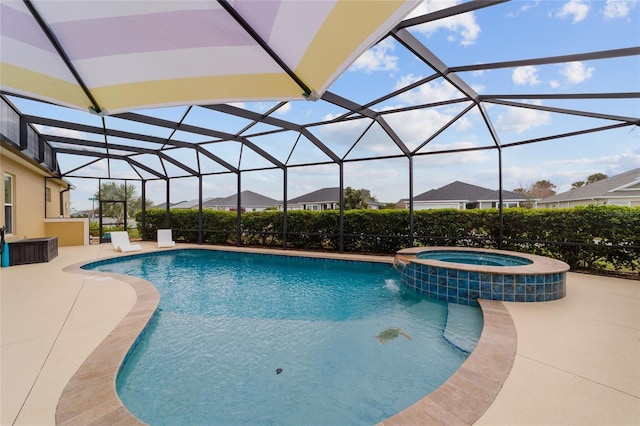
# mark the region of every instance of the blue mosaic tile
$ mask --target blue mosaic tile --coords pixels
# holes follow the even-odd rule
[[[479,298],[520,302],[528,302],[552,300],[566,296],[566,277],[564,273],[542,275],[500,274],[482,273],[469,271],[458,271],[453,269],[414,264],[404,268],[396,267],[400,274],[402,285],[424,296],[451,303],[456,303],[473,306],[479,306],[475,300]]]

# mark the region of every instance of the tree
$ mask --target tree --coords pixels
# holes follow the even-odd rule
[[[586,181],[577,181],[572,183],[572,189],[578,188],[584,186],[584,185],[593,183],[602,180],[606,179],[609,177],[605,174],[601,173],[595,173],[589,176],[588,176]]]
[[[345,210],[358,209],[367,209],[368,205],[366,201],[366,194],[371,193],[367,190],[356,190],[350,187],[347,187],[344,192],[344,206]]]
[[[513,191],[514,192],[524,195],[527,200],[527,204],[531,206],[533,205],[532,201],[536,199],[541,199],[549,197],[555,195],[556,193],[555,189],[556,185],[547,180],[540,180],[525,187],[515,188]]]
[[[589,176],[588,176],[586,184],[587,183],[588,184],[593,183],[597,181],[606,179],[609,177],[605,174],[601,173],[596,173]]]
[[[127,214],[128,218],[134,217],[135,213],[141,210],[142,200],[136,193],[136,187],[132,184],[125,183],[119,184],[111,182],[101,184],[99,191],[93,197],[102,201],[125,201],[127,206]],[[118,202],[113,203],[103,203],[103,215],[115,218],[118,223],[124,223],[124,203]],[[146,200],[147,207],[151,206],[153,202]]]

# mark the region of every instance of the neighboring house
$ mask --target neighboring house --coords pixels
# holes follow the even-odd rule
[[[640,167],[609,178],[591,183],[538,201],[538,208],[562,208],[591,205],[592,204],[607,205],[630,206],[628,207],[640,206]]]
[[[198,208],[199,204],[199,200],[198,199],[194,199],[192,200],[184,201],[173,204],[171,204],[170,208],[173,209],[187,209]],[[211,198],[203,199],[203,209],[205,203],[213,199],[212,196]],[[164,207],[162,208],[166,208],[166,203],[164,203]]]
[[[464,210],[478,208],[482,209],[491,208],[497,208],[499,205],[499,191],[465,183],[459,181],[455,181],[445,186],[425,192],[413,198],[413,206],[414,210],[449,208]],[[509,191],[502,191],[503,207],[517,207],[528,201],[524,195]],[[405,199],[405,208],[409,208],[409,201]]]
[[[277,200],[273,199],[251,191],[242,191],[240,195],[241,209],[243,211],[263,211],[269,208],[273,208],[278,204]],[[203,202],[203,208],[206,208],[218,210],[228,210],[235,211],[238,207],[237,193],[230,196],[226,197],[209,198],[206,202]]]
[[[288,200],[287,206],[288,210],[307,210],[318,211],[339,209],[340,189],[339,187],[335,187],[331,188],[325,188],[314,191],[292,199]],[[365,200],[371,209],[378,209],[385,204],[369,199]],[[278,209],[283,210],[283,202],[278,202]]]

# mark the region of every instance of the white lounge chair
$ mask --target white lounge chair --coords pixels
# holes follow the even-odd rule
[[[172,240],[172,229],[157,229],[157,244],[158,248],[169,247],[175,247],[175,241]]]
[[[110,232],[111,238],[111,242],[113,247],[115,251],[126,252],[143,250],[141,246],[137,244],[130,244],[128,233],[125,231]]]

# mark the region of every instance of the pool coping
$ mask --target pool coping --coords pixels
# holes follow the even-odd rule
[[[118,397],[116,389],[116,377],[130,349],[135,343],[156,310],[160,297],[158,290],[149,281],[121,274],[84,270],[80,267],[93,262],[85,261],[66,266],[63,270],[72,273],[111,276],[130,285],[136,294],[136,301],[131,310],[81,365],[66,385],[58,401],[56,412],[56,425],[145,424],[130,413]],[[517,340],[515,325],[505,306],[499,301],[479,300],[484,319],[483,329],[476,348],[458,370],[441,386],[410,407],[378,424],[382,426],[414,424],[434,424],[447,425],[472,424],[487,410],[504,384],[515,359]],[[322,253],[290,252],[226,248],[221,251],[236,251],[277,255],[366,261],[380,263],[393,263],[393,258],[379,258],[357,255],[350,256]],[[207,250],[222,250],[214,248],[201,248]]]
[[[466,247],[451,247],[439,246],[437,247],[413,247],[400,250],[396,253],[396,259],[402,261],[444,268],[451,268],[454,264],[456,269],[460,270],[487,273],[510,274],[514,275],[537,274],[550,274],[567,272],[571,269],[568,264],[559,260],[547,257],[527,253],[493,249]],[[531,264],[504,267],[498,266],[480,265],[448,262],[432,259],[421,259],[416,256],[420,253],[429,251],[458,251],[475,252],[479,251],[513,257],[519,257],[530,260]]]

